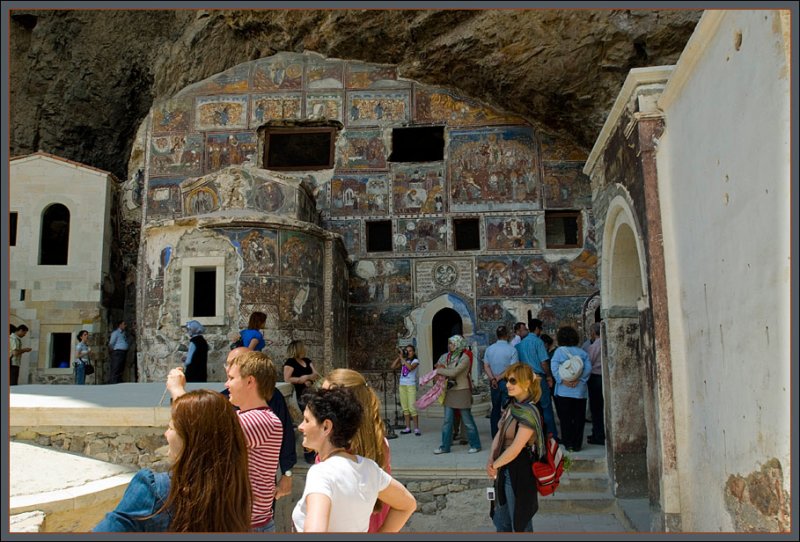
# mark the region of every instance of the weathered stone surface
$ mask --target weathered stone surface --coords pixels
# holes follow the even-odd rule
[[[134,177],[125,170],[137,129],[155,98],[169,97],[186,86],[240,63],[284,51],[316,51],[324,56],[398,65],[400,77],[449,88],[525,118],[540,129],[585,150],[591,146],[630,68],[675,63],[701,14],[701,10],[201,10],[12,11],[10,27],[11,155],[28,153],[39,149],[114,172],[120,179]]]

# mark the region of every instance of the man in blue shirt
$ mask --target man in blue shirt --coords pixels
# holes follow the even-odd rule
[[[122,378],[126,362],[129,345],[125,331],[127,324],[123,321],[119,321],[111,335],[108,346],[111,352],[111,362],[110,373],[108,383],[113,384],[122,382]]]
[[[550,377],[549,358],[545,345],[538,335],[542,332],[542,321],[538,319],[532,319],[529,326],[530,332],[516,347],[520,361],[531,366],[533,371],[540,377],[540,385],[543,392],[539,403],[546,426],[546,432],[552,433],[554,439],[558,439],[558,432],[553,411],[548,381]]]
[[[491,435],[493,439],[498,431],[498,424],[501,414],[501,409],[508,398],[505,376],[505,370],[512,364],[518,362],[517,350],[508,343],[508,330],[506,326],[502,325],[496,329],[497,341],[486,349],[484,356],[484,369],[490,380],[490,387],[492,406],[490,421]]]

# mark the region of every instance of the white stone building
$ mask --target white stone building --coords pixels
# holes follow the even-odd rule
[[[33,350],[22,356],[19,383],[71,383],[73,379],[72,362],[78,333],[82,328],[90,331],[90,344],[96,358],[97,374],[87,378],[87,383],[102,382],[105,376],[103,368],[114,285],[110,272],[112,258],[113,224],[117,180],[111,173],[41,152],[12,159],[10,163],[10,305],[10,322],[15,325],[25,324],[30,330],[22,342]]]

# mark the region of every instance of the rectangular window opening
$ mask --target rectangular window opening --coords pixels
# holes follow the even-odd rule
[[[388,161],[393,162],[421,162],[440,161],[444,159],[444,126],[426,126],[424,127],[415,127],[393,128],[392,133],[392,151]]]
[[[216,315],[216,268],[193,268],[193,281],[192,290],[193,292],[191,317],[212,317]]]
[[[60,332],[58,333],[51,333],[50,338],[51,345],[50,350],[50,368],[70,368],[72,339],[72,334]]]
[[[16,246],[17,233],[17,229],[18,213],[16,212],[10,212],[10,225],[9,236],[10,246]]]
[[[582,245],[582,223],[580,211],[546,211],[545,216],[546,244],[547,248],[580,248]]]
[[[392,250],[392,224],[390,220],[384,221],[370,221],[366,222],[367,252],[386,252]]]
[[[456,251],[475,250],[480,250],[480,239],[479,218],[466,218],[464,219],[453,219],[454,233],[454,247]]]
[[[21,301],[25,301],[26,294],[26,290],[25,289],[21,289],[20,292],[19,300]]]
[[[332,127],[325,127],[305,128],[270,128],[265,131],[263,168],[275,170],[308,170],[331,169],[334,163],[334,148],[336,128]]]

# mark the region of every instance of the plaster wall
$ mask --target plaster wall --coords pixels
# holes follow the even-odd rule
[[[72,369],[50,368],[50,333],[76,333],[83,328],[91,332],[90,344],[97,352],[105,352],[100,346],[106,339],[106,309],[103,305],[103,290],[109,267],[110,242],[112,237],[110,213],[114,191],[113,177],[108,173],[41,153],[12,160],[10,164],[10,211],[18,213],[16,245],[9,247],[10,309],[13,324],[26,324],[30,330],[23,342],[34,350],[22,356],[19,383],[38,382],[72,382]],[[64,205],[70,212],[68,257],[66,265],[39,265],[40,241],[43,214],[49,206],[58,203]],[[90,384],[94,377],[87,377]]]
[[[722,11],[705,13],[658,102],[667,119],[657,153],[674,383],[676,437],[683,529],[687,531],[777,531],[789,529],[790,401],[790,88],[788,59],[788,17],[775,11]]]

